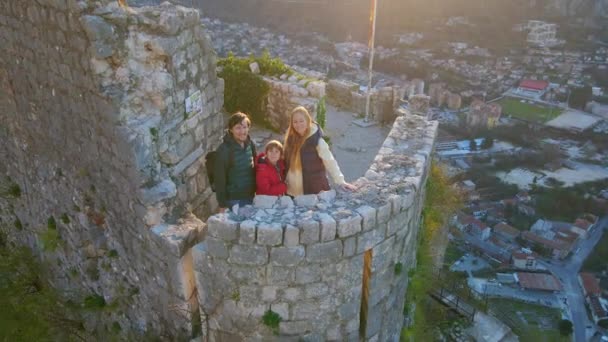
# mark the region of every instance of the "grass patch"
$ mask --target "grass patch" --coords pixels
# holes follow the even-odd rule
[[[559,108],[552,108],[535,104],[522,102],[523,100],[512,98],[503,98],[497,102],[502,106],[502,113],[520,119],[532,122],[543,123],[547,122],[560,115],[563,111]]]
[[[496,317],[513,329],[513,332],[520,337],[520,341],[541,342],[553,342],[570,341],[571,337],[565,337],[560,335],[557,325],[561,318],[561,315],[559,310],[512,300],[502,299],[490,299],[488,302],[488,307]],[[543,326],[541,322],[549,323],[550,326]]]
[[[267,326],[272,330],[274,334],[278,334],[279,330],[279,325],[282,320],[281,316],[277,313],[271,310],[267,310],[269,311],[266,311],[262,318],[262,320],[263,324]]]

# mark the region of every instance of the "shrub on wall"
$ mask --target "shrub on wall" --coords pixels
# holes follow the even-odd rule
[[[224,106],[227,111],[231,113],[241,111],[250,115],[253,121],[259,124],[264,124],[265,120],[265,112],[266,102],[270,89],[268,85],[263,81],[262,76],[279,76],[285,74],[292,75],[293,71],[278,58],[272,58],[266,50],[260,57],[250,56],[246,58],[236,57],[231,53],[225,58],[219,60],[217,65],[223,68],[217,75],[225,80],[224,98]],[[252,73],[249,66],[252,62],[257,62],[260,70],[260,75]]]

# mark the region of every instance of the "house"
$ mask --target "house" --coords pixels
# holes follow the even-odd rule
[[[511,262],[515,268],[531,270],[535,270],[537,266],[537,261],[536,257],[532,254],[521,252],[513,252]]]
[[[496,224],[493,229],[493,233],[498,237],[504,240],[513,241],[520,235],[520,231],[517,229],[503,222]]]
[[[605,320],[608,319],[608,312],[602,304],[601,294],[601,290],[599,281],[592,273],[581,272],[578,277],[579,283],[582,287],[585,298],[594,319],[595,323],[597,323],[601,320]]]
[[[583,291],[585,297],[592,296],[601,296],[601,291],[600,284],[597,278],[591,273],[585,272],[581,272],[578,277],[579,283]]]
[[[532,243],[536,243],[538,244],[550,252],[552,257],[556,259],[564,259],[572,251],[573,245],[561,240],[554,240],[545,238],[534,233],[530,231],[524,231],[520,234],[523,239]]]
[[[524,289],[555,292],[556,291],[560,291],[562,288],[561,284],[555,276],[551,274],[542,273],[516,272],[515,277],[520,286]]]
[[[470,224],[472,223],[475,218],[471,215],[467,215],[461,212],[458,213],[458,214],[454,216],[452,224],[457,228],[462,231],[465,231]]]
[[[590,231],[593,226],[593,224],[586,220],[581,218],[577,218],[571,227],[571,231],[579,235],[581,238],[586,239]]]
[[[526,95],[532,97],[536,97],[541,96],[547,91],[549,86],[549,81],[525,79],[520,82],[516,92],[522,95]]]
[[[471,180],[464,180],[463,182],[462,180],[460,187],[465,191],[474,191],[476,188],[476,184]]]
[[[470,224],[468,231],[470,233],[473,235],[478,237],[483,240],[487,240],[490,236],[491,232],[491,229],[484,223],[476,219],[474,219]]]

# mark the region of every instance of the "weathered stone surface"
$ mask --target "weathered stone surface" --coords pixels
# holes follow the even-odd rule
[[[342,219],[338,221],[338,228],[337,226],[338,235],[340,238],[351,236],[361,231],[361,224],[362,218],[358,215],[346,219]]]
[[[300,246],[295,247],[275,247],[271,249],[270,255],[270,259],[272,264],[278,266],[296,266],[304,259],[305,253],[304,247]]]
[[[231,241],[237,238],[238,223],[229,219],[227,214],[223,214],[225,215],[211,216],[207,222],[208,232],[210,236],[218,238],[227,241]]]
[[[315,244],[306,247],[306,257],[308,261],[315,262],[325,262],[329,261],[336,260],[342,255],[342,241],[338,240],[328,242]]]
[[[169,199],[175,197],[177,193],[177,189],[175,183],[170,180],[166,179],[150,188],[145,188],[140,190],[139,196],[143,204],[153,204],[163,200]]]
[[[321,241],[323,242],[330,241],[336,238],[337,224],[335,220],[330,215],[323,213],[317,214],[321,228]]]
[[[362,206],[356,209],[356,210],[362,218],[362,230],[365,231],[372,229],[376,226],[376,209],[373,208],[369,206]]]
[[[282,244],[283,233],[283,229],[279,223],[269,223],[271,224],[264,223],[260,223],[258,227],[257,234],[257,243],[261,245],[269,245],[274,246]]]
[[[300,243],[308,245],[309,244],[315,243],[319,241],[319,233],[320,231],[319,222],[315,221],[311,219],[303,220],[299,225],[301,226]]]
[[[315,206],[318,202],[318,198],[317,195],[301,195],[295,197],[294,201],[297,206],[311,207]]]
[[[287,225],[285,229],[284,245],[290,247],[297,246],[299,243],[299,229],[296,227],[289,225]]]
[[[259,208],[265,208],[269,209],[273,207],[276,203],[279,197],[275,196],[257,195],[254,198],[254,207]]]
[[[248,246],[234,245],[230,251],[230,256],[228,260],[230,263],[242,265],[262,265],[268,263],[268,252],[265,247],[253,245],[252,246]]]
[[[251,220],[247,220],[240,223],[239,230],[239,243],[246,245],[252,244],[255,242],[256,234],[256,222]]]

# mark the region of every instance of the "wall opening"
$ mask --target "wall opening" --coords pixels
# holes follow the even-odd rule
[[[365,339],[366,334],[368,309],[369,285],[371,274],[371,268],[373,253],[372,249],[368,249],[364,254],[364,260],[362,280],[362,294],[360,312],[360,323],[359,328],[360,338]]]

